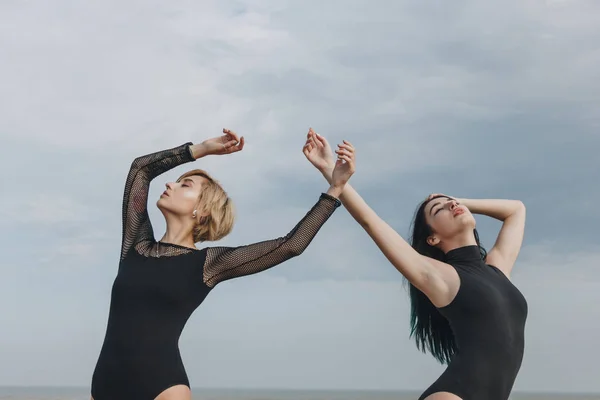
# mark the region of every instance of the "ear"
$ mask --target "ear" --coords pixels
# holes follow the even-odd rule
[[[207,213],[198,214],[197,219],[197,223],[201,224],[202,225],[206,223],[209,218],[210,213],[206,212]]]
[[[428,245],[429,245],[433,247],[437,246],[440,242],[439,238],[436,237],[438,236],[432,235],[428,237],[427,240]]]
[[[202,219],[202,218],[206,219],[210,214],[210,211],[208,210],[201,210],[195,209],[192,214],[192,218],[196,219],[198,218]]]

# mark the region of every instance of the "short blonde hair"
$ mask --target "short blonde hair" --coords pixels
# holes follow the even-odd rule
[[[197,169],[187,172],[179,177],[177,181],[178,182],[185,178],[192,176],[201,176],[207,180],[202,185],[201,192],[199,198],[199,208],[197,211],[197,219],[193,231],[193,239],[195,243],[207,241],[217,241],[225,237],[232,231],[235,217],[234,212],[235,211],[233,203],[218,181],[214,179],[204,170]]]

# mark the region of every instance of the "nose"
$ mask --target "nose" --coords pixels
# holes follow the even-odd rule
[[[450,210],[452,210],[458,206],[458,202],[454,199],[449,202],[450,208]]]
[[[165,184],[166,188],[170,190],[174,189],[173,188],[173,183],[169,182]]]

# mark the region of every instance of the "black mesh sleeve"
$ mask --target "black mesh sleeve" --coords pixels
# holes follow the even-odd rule
[[[122,221],[123,227],[121,253],[121,261],[125,256],[132,246],[144,240],[155,240],[147,209],[148,193],[151,180],[163,173],[177,166],[194,160],[190,147],[191,142],[174,148],[139,157],[132,162],[125,186],[122,209]]]
[[[233,278],[257,273],[266,270],[302,253],[308,246],[323,225],[341,204],[338,199],[323,193],[317,202],[305,216],[286,236],[239,247],[214,247],[208,248],[203,273],[204,281],[210,288],[221,282]]]

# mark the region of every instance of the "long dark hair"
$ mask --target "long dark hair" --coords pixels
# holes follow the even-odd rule
[[[418,349],[424,352],[429,351],[441,364],[448,364],[457,350],[453,332],[448,321],[433,304],[425,294],[409,282],[411,306],[411,315],[410,319],[411,331],[410,338],[414,337]],[[425,217],[425,206],[433,199],[447,196],[436,196],[429,200],[423,201],[417,209],[412,224],[411,246],[422,255],[444,262],[446,257],[444,252],[437,247],[431,246],[427,243],[428,237],[434,233],[427,223]],[[488,254],[481,244],[477,230],[474,229],[475,238],[483,260]]]

